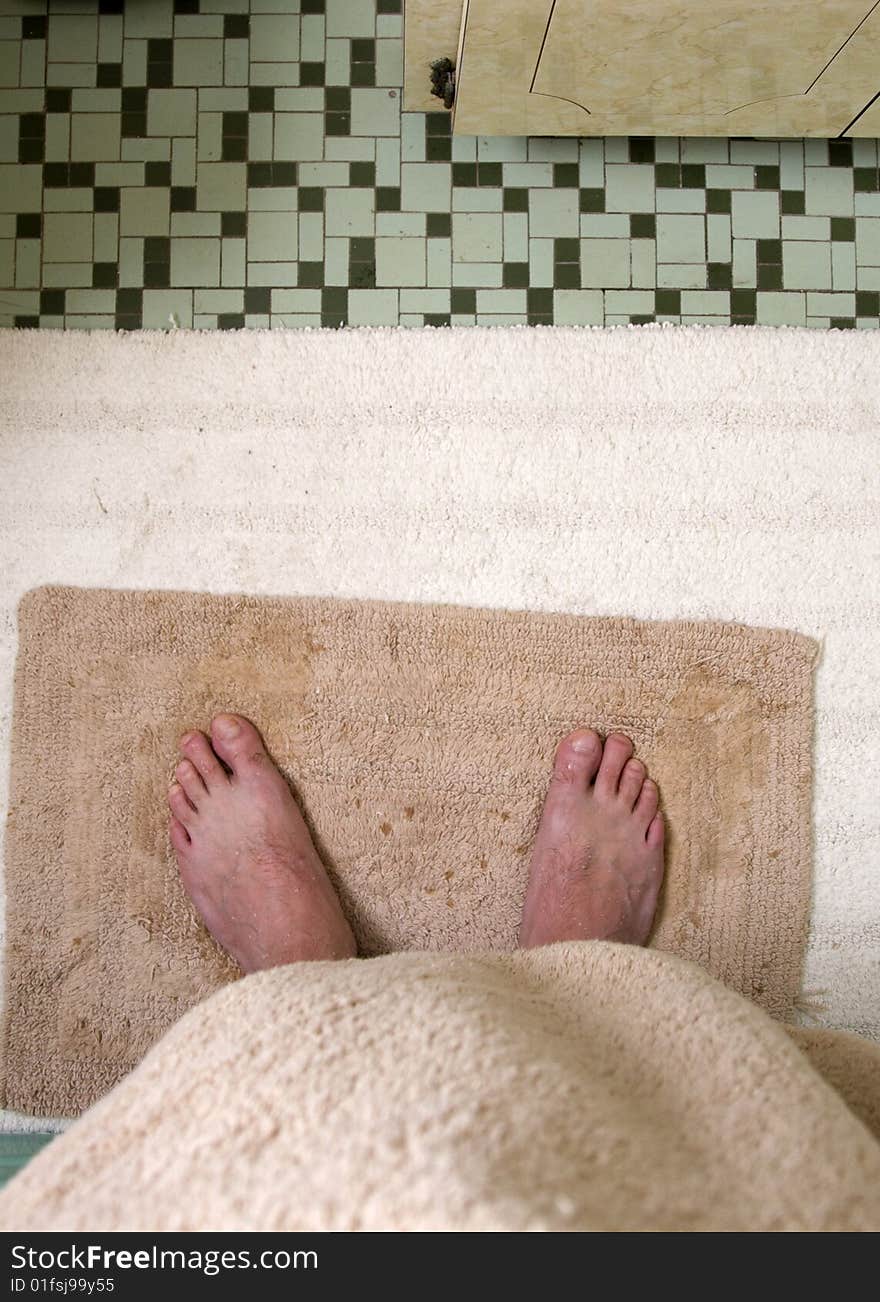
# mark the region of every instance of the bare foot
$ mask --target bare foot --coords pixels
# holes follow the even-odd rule
[[[179,746],[183,755],[167,797],[171,811],[170,834],[184,885],[207,928],[246,973],[303,960],[348,958],[356,955],[356,943],[288,785],[268,755],[256,728],[242,716],[223,714],[213,720],[210,742],[202,732],[186,733]]]
[[[524,948],[566,940],[601,939],[644,945],[650,931],[663,874],[664,822],[658,810],[658,789],[641,762],[633,758],[633,743],[620,733],[610,734],[604,745],[592,729],[573,732],[560,743],[533,851],[519,940]]]

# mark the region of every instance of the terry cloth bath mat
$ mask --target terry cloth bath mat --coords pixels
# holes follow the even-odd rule
[[[7,842],[8,941],[5,1105],[25,1111],[70,1115],[89,1105],[124,1075],[173,1020],[238,972],[198,923],[180,884],[167,837],[166,795],[181,733],[225,709],[250,715],[293,785],[365,956],[403,949],[509,950],[514,945],[532,841],[557,740],[578,724],[627,731],[658,782],[669,829],[666,886],[652,944],[696,961],[779,1017],[789,1016],[799,988],[809,908],[813,642],[798,634],[718,623],[656,622],[373,602],[40,588],[21,601],[14,709],[11,806]]]

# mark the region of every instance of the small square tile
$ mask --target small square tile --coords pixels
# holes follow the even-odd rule
[[[271,113],[274,109],[275,90],[272,86],[249,86],[248,93],[248,108],[250,112]]]
[[[579,192],[579,212],[584,213],[605,212],[605,188],[589,187],[582,187]]]
[[[706,211],[710,214],[729,214],[731,211],[731,193],[729,189],[710,189],[706,190]]]
[[[805,196],[803,190],[782,190],[780,196],[781,213],[784,215],[802,215],[805,211]]]
[[[630,237],[634,239],[656,239],[656,216],[653,212],[649,213],[634,212],[630,216]]]
[[[171,186],[170,195],[170,212],[175,213],[195,212],[197,205],[197,192],[195,187]]]
[[[846,217],[831,217],[831,240],[840,241],[854,242],[856,237],[855,219]]]

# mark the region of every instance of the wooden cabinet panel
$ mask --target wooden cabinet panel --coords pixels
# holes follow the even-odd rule
[[[458,134],[699,135],[810,135],[869,134],[875,114],[863,112],[880,89],[880,3],[865,0],[603,0],[465,0],[454,129]]]

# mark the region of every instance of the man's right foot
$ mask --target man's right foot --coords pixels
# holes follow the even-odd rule
[[[535,842],[519,938],[521,947],[532,947],[567,940],[598,939],[644,945],[652,925],[663,875],[664,821],[658,810],[659,796],[656,784],[647,777],[645,765],[633,758],[633,743],[622,734],[612,733],[604,743],[593,729],[580,729],[567,736],[558,747],[551,780]]]

